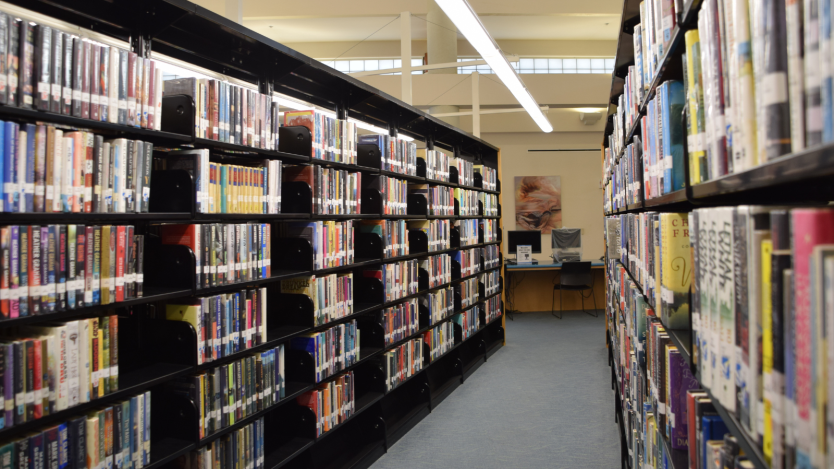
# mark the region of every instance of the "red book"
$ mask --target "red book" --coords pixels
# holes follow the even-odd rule
[[[94,136],[91,132],[86,132],[82,133],[83,143],[82,147],[85,151],[85,165],[82,171],[84,182],[83,213],[92,213],[92,206],[93,174],[94,168],[93,170],[95,143]]]
[[[92,64],[92,45],[89,40],[84,39],[81,44],[82,48],[82,70],[81,89],[82,93],[81,110],[81,118],[90,119],[90,110],[91,104],[90,100],[91,96],[91,82],[90,84],[91,73],[90,69]]]
[[[219,140],[219,95],[220,91],[219,90],[220,86],[218,80],[211,80],[211,108],[210,106],[211,114],[211,118],[212,140]]]
[[[42,352],[42,345],[40,339],[33,340],[34,346],[34,359],[33,370],[34,374],[33,379],[34,401],[34,418],[39,420],[43,415],[43,403],[41,394],[43,385]]]
[[[10,289],[11,247],[11,229],[8,227],[2,227],[0,230],[0,253],[2,264],[0,267],[0,318],[7,319],[10,317]]]
[[[313,412],[316,417],[316,428],[317,436],[321,436],[322,430],[320,424],[318,402],[319,400],[318,395],[318,391],[309,391],[298,397],[297,398],[297,403],[302,406],[310,408]]]
[[[126,239],[126,233],[125,226],[118,226],[117,229],[116,268],[116,302],[120,302],[124,301],[125,295],[124,287],[125,279],[125,269]]]
[[[131,126],[135,125],[136,111],[136,97],[135,90],[136,92],[137,68],[137,54],[133,52],[128,52],[127,93],[127,103],[128,107],[127,114],[127,125]]]
[[[89,71],[90,77],[89,76],[91,101],[90,110],[90,118],[93,120],[100,121],[100,81],[99,76],[100,72],[101,52],[101,46],[96,44],[91,44],[90,67]]]
[[[149,80],[148,87],[148,93],[147,100],[148,104],[147,121],[147,128],[151,129],[155,129],[155,114],[156,92],[157,94],[155,76],[156,70],[155,61],[151,60],[150,59],[149,64],[145,66],[149,68],[148,79]]]
[[[815,246],[834,243],[834,210],[821,209],[796,209],[791,211],[793,239],[792,244],[796,319],[794,343],[796,347],[795,358],[796,384],[797,388],[795,397],[799,419],[806,425],[815,425],[810,416],[812,393],[812,367],[813,357],[812,344],[813,336],[821,321],[811,310],[811,259]]]

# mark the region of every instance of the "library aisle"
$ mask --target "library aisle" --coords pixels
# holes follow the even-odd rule
[[[508,344],[489,358],[489,366],[482,367],[373,465],[371,469],[390,469],[466,467],[493,468],[615,468],[620,466],[620,449],[617,425],[613,422],[611,378],[604,338],[604,316],[595,318],[580,312],[566,313],[561,321],[548,313],[521,313],[506,322]]]

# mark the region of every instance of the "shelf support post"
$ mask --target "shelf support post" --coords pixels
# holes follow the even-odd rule
[[[479,86],[479,72],[476,71],[471,74],[472,85],[471,83],[472,101],[472,115],[473,135],[480,138],[481,127],[480,116]]]
[[[401,22],[401,46],[402,76],[401,84],[402,88],[401,97],[402,101],[410,105],[412,104],[412,80],[411,59],[412,55],[411,40],[411,14],[409,11],[401,12],[400,18]]]

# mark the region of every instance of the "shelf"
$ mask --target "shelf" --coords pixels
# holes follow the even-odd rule
[[[252,286],[278,281],[283,279],[307,276],[313,274],[309,271],[293,271],[273,268],[273,275],[269,277],[265,278],[219,285],[211,287],[201,288],[197,288],[195,295],[201,297],[224,292],[228,290],[241,289]]]
[[[678,330],[665,328],[667,333],[685,361],[691,368],[692,364],[692,360],[691,353],[692,349],[691,342],[691,331],[687,330]]]
[[[263,467],[266,469],[279,469],[312,446],[316,441],[309,438],[300,438],[296,437],[276,448],[266,448],[271,452],[265,457],[265,461]]]
[[[410,175],[384,170],[379,170],[379,174],[387,177],[406,180],[419,183],[427,183],[428,181],[426,178],[414,175]]]
[[[686,191],[683,189],[669,193],[657,197],[644,200],[644,204],[645,208],[669,208],[669,205],[687,203]]]
[[[105,406],[109,403],[129,398],[147,390],[154,386],[177,378],[186,376],[193,372],[193,368],[188,366],[163,363],[157,363],[124,373],[119,375],[119,390],[85,403],[52,413],[41,418],[29,421],[0,430],[0,438],[5,439],[38,428],[42,428],[52,423],[66,421],[72,417],[83,414],[90,410]]]
[[[305,163],[311,161],[311,157],[272,150],[263,149],[202,138],[194,138],[194,146],[211,148],[222,151],[240,153],[244,154],[249,153],[254,154],[258,157],[266,157],[272,159],[278,159],[292,163]]]
[[[346,170],[352,172],[362,172],[374,174],[380,173],[381,169],[354,164],[330,161],[314,158],[310,158],[310,163],[316,165]]]
[[[422,368],[411,376],[407,378],[398,384],[393,388],[384,392],[386,395],[391,393],[401,388],[406,383],[410,381],[414,378],[418,376],[422,373],[428,368],[426,367],[422,367]]]
[[[346,419],[318,437],[316,440],[317,443],[341,428],[345,424],[352,420],[357,416],[361,414],[362,412],[381,400],[384,396],[384,394],[379,392],[367,392],[354,402],[355,412]]]
[[[268,220],[303,220],[310,219],[313,215],[305,213],[289,213],[267,214],[250,214],[228,213],[197,213],[194,217],[194,221],[211,221],[218,222],[243,221]]]
[[[268,340],[263,343],[231,354],[211,361],[204,362],[196,367],[197,371],[212,369],[230,362],[236,361],[261,351],[271,349],[298,336],[323,328],[329,327],[341,321],[347,320],[347,317],[315,328],[311,328],[300,326],[283,326],[267,331]],[[352,318],[356,314],[348,316]]]
[[[191,452],[194,448],[194,444],[188,441],[175,438],[167,438],[160,440],[151,442],[151,450],[152,460],[150,464],[144,466],[143,469],[155,469],[160,468],[175,460],[181,456]]]
[[[746,455],[757,469],[770,469],[767,464],[761,449],[755,441],[745,432],[735,416],[729,413],[712,394],[711,391],[707,390],[708,395],[719,415],[733,436],[735,436],[739,444]]]
[[[108,224],[114,223],[127,224],[134,222],[164,222],[191,219],[191,214],[187,212],[122,213],[46,213],[42,212],[12,213],[0,213],[0,224],[29,224],[33,223],[46,224],[57,224],[64,223],[71,224],[97,222]]]

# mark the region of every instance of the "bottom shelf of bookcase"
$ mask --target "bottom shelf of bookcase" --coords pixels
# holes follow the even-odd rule
[[[761,449],[755,441],[749,436],[735,416],[728,412],[720,403],[717,398],[712,395],[711,391],[707,390],[708,395],[711,400],[716,410],[731,434],[735,437],[745,454],[757,469],[770,469],[766,461]]]
[[[174,438],[166,438],[152,442],[151,452],[152,456],[152,462],[148,465],[144,466],[144,469],[154,469],[162,467],[167,464],[188,453],[194,449],[194,443],[185,440]]]
[[[323,467],[323,469],[364,469],[369,467],[386,452],[385,441],[377,441],[365,445],[355,452],[353,456],[346,460],[342,460],[338,459]]]
[[[394,444],[400,439],[418,423],[430,413],[428,401],[419,404],[397,418],[390,424],[386,426],[386,437],[389,446]]]
[[[284,466],[313,445],[315,440],[308,438],[294,438],[278,447],[268,449],[271,453],[265,458],[264,469],[278,469]]]
[[[688,455],[688,451],[672,449],[671,445],[667,438],[661,437],[663,442],[664,450],[669,460],[671,469],[687,469],[689,466]]]

